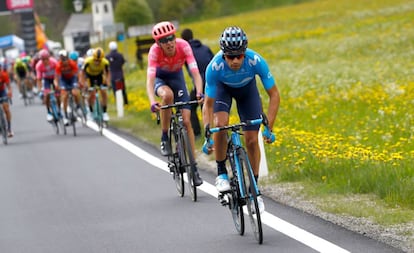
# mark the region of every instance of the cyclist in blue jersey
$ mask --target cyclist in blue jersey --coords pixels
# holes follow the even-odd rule
[[[262,104],[255,77],[258,75],[269,97],[269,105],[267,113],[268,117],[268,124],[270,131],[273,127],[280,103],[280,95],[274,79],[264,58],[254,51],[248,48],[247,49],[248,41],[246,34],[240,27],[232,26],[225,29],[222,34],[220,40],[220,50],[215,56],[207,67],[206,74],[205,100],[203,108],[203,119],[207,136],[210,126],[221,127],[229,124],[229,115],[232,104],[232,98],[236,101],[238,114],[241,121],[256,119],[261,118],[262,108]],[[213,134],[215,159],[216,159],[218,175],[215,182],[218,192],[224,192],[230,189],[226,166],[227,133],[224,131]],[[245,143],[249,159],[257,182],[259,173],[260,153],[258,138],[259,125],[243,127],[244,133]],[[275,139],[273,133],[265,134],[266,142],[270,142]],[[258,197],[259,207],[260,211],[264,212],[264,204],[262,198]],[[204,144],[209,148],[207,152],[211,153],[214,149],[207,143]]]

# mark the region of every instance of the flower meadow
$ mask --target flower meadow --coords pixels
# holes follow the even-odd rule
[[[225,26],[240,25],[247,33],[250,47],[265,57],[274,75],[281,94],[281,104],[277,120],[273,130],[277,138],[276,143],[265,145],[270,175],[278,181],[308,183],[321,190],[330,193],[373,193],[393,206],[402,206],[414,209],[414,24],[414,2],[410,0],[380,0],[376,1],[362,0],[310,1],[301,4],[241,14],[234,16],[188,24],[180,24],[180,28],[187,27],[193,29],[195,36],[216,51],[218,50],[218,39]],[[127,114],[148,114],[148,123],[153,125],[145,88],[145,70],[138,70],[128,75],[128,82],[134,84],[129,93],[131,102],[127,110]],[[264,108],[267,108],[267,97],[259,80],[258,85],[263,98]],[[239,121],[235,113],[231,118],[232,122]]]

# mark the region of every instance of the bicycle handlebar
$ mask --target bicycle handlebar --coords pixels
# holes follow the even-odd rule
[[[211,133],[215,133],[220,131],[225,130],[231,129],[232,131],[236,131],[240,129],[243,126],[253,125],[257,125],[263,123],[263,119],[261,118],[259,119],[249,120],[245,122],[239,122],[241,123],[225,126],[212,128],[209,130]]]
[[[160,109],[178,108],[180,108],[186,105],[198,104],[199,102],[196,100],[191,100],[193,101],[188,101],[184,102],[180,101],[181,102],[177,102],[173,104],[164,105],[160,106]]]
[[[160,106],[160,109],[164,109],[163,110],[171,108],[175,108],[179,109],[184,106],[187,105],[198,104],[198,102],[197,100],[193,100],[191,101],[181,102],[177,102],[173,104],[171,104]],[[160,123],[160,115],[159,111],[154,112],[156,113],[157,121],[157,125],[161,124]]]

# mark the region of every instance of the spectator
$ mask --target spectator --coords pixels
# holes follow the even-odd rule
[[[184,29],[181,34],[182,39],[188,41],[193,51],[194,56],[196,60],[203,83],[203,91],[205,87],[205,71],[209,63],[214,56],[214,55],[210,48],[202,43],[200,40],[193,38],[193,33],[191,29]],[[194,135],[198,138],[201,134],[201,129],[199,120],[197,114],[197,110],[198,104],[194,104],[191,108],[191,116],[190,120],[193,127]],[[196,92],[194,86],[190,93],[190,100],[196,100]],[[191,77],[191,72],[187,71],[190,75]],[[186,66],[186,67],[188,71],[188,66]]]
[[[124,105],[128,105],[128,101],[125,82],[124,74],[123,70],[123,66],[126,62],[122,54],[118,52],[117,48],[117,44],[115,41],[111,41],[109,44],[110,53],[106,55],[107,60],[108,60],[110,65],[111,83],[112,89],[115,97],[115,93],[117,89],[117,88],[121,88],[122,90]]]

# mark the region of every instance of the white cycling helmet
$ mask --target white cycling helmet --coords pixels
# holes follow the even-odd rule
[[[117,50],[117,43],[115,41],[111,41],[109,44],[109,49],[112,50]]]
[[[94,56],[93,55],[94,50],[95,49],[91,48],[87,50],[86,55],[88,57]]]

